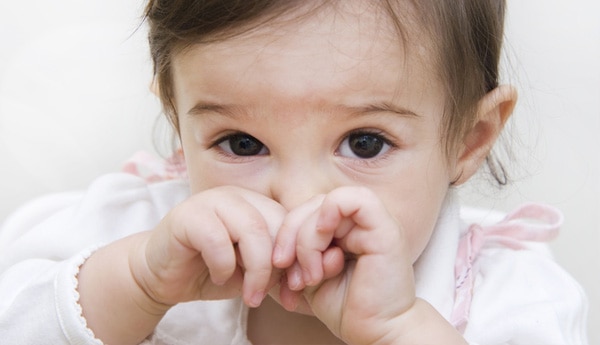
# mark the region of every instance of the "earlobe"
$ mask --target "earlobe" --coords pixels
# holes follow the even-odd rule
[[[149,86],[150,91],[151,91],[155,96],[160,97],[160,88],[157,80],[156,77],[154,77],[151,82]]]
[[[465,182],[472,176],[473,176],[485,160],[512,113],[516,104],[517,98],[517,92],[511,85],[501,85],[484,96],[479,102],[477,108],[477,118],[472,128],[465,134],[459,154],[457,163],[455,167],[455,181],[451,184],[459,185]]]

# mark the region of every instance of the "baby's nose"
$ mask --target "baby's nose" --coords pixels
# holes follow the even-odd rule
[[[271,179],[270,188],[271,198],[278,202],[289,211],[301,205],[317,195],[326,194],[335,188],[336,186],[333,180],[324,169],[319,169],[315,167],[306,167],[303,169],[291,169],[281,170],[274,174]]]

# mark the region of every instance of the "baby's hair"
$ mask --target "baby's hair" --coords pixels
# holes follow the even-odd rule
[[[390,16],[402,41],[407,40],[406,24],[410,20],[419,24],[427,35],[434,56],[432,60],[445,89],[447,100],[442,122],[441,136],[448,155],[457,148],[461,138],[475,124],[477,102],[488,92],[498,86],[499,68],[503,37],[505,9],[505,0],[378,0],[371,2]],[[179,123],[174,103],[171,63],[175,55],[195,44],[219,41],[242,34],[298,9],[312,5],[309,9],[298,14],[297,18],[314,13],[322,6],[340,4],[339,0],[150,0],[144,13],[149,25],[149,39],[154,68],[155,81],[158,85],[164,111],[175,130],[179,132]],[[507,184],[506,173],[501,164],[489,155],[487,160],[491,173],[499,184]]]

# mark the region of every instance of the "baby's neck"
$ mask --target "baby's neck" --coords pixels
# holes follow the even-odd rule
[[[284,344],[345,344],[332,334],[317,318],[287,311],[271,298],[267,297],[263,302],[259,308],[250,309],[248,317],[248,338],[254,344],[266,345],[273,344],[283,345]]]

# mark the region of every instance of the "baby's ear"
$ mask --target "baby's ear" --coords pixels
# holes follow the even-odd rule
[[[159,84],[156,78],[153,78],[149,86],[150,91],[155,95],[155,96],[160,97],[160,89]]]
[[[517,92],[512,86],[506,85],[502,85],[487,93],[479,102],[477,108],[477,117],[474,125],[465,135],[458,155],[458,159],[455,170],[456,181],[454,181],[454,185],[459,185],[467,181],[470,177],[474,175],[485,160],[512,113],[516,104],[517,98]]]

